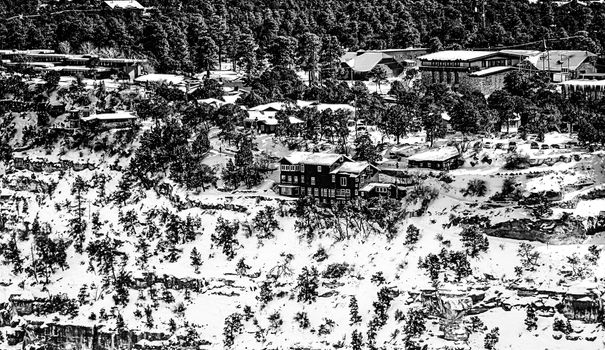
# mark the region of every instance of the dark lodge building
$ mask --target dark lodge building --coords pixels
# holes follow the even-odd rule
[[[449,146],[438,149],[429,150],[408,157],[408,168],[426,168],[445,171],[457,168],[461,165],[462,161],[458,150],[454,147]]]
[[[366,162],[356,162],[344,155],[328,153],[295,152],[290,155],[281,159],[280,164],[280,175],[279,194],[292,197],[311,196],[318,198],[323,204],[336,200],[348,200],[358,197],[360,189],[377,178],[378,168]]]

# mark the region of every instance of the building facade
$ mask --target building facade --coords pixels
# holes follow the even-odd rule
[[[496,90],[503,88],[504,76],[526,58],[539,53],[538,51],[526,50],[477,51],[457,50],[451,50],[432,53],[418,57],[420,64],[419,68],[424,82],[433,83],[442,83],[455,88],[466,86],[478,90],[487,95]]]
[[[328,203],[338,200],[349,200],[358,197],[360,189],[377,177],[378,168],[366,162],[356,162],[344,155],[329,153],[294,152],[290,155],[281,159],[280,164],[280,175],[279,194],[284,196],[297,197],[311,196],[316,198],[323,203]]]
[[[408,157],[408,168],[425,168],[443,171],[446,171],[458,168],[462,162],[461,156],[458,150],[455,147],[450,146],[441,148],[429,150],[424,152],[418,153],[412,156]]]

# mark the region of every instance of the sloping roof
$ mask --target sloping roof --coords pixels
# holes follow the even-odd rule
[[[434,149],[419,153],[418,153],[409,157],[408,156],[408,160],[417,161],[442,161],[450,159],[459,155],[458,151],[455,147],[449,146],[442,148]]]
[[[201,99],[197,101],[198,103],[213,104],[220,107],[221,106],[225,104],[227,104],[227,102],[223,101],[213,98],[208,98],[204,99]]]
[[[139,118],[135,115],[129,112],[125,111],[117,111],[113,113],[110,113],[93,114],[87,117],[82,117],[81,119],[82,121],[99,120],[103,121],[110,120],[126,120],[135,119]]]
[[[393,56],[385,53],[379,52],[365,52],[365,53],[358,55],[347,61],[345,63],[352,69],[357,72],[369,72],[378,64],[384,59],[390,59],[394,60]]]
[[[313,105],[310,107],[316,107],[318,111],[322,111],[328,109],[332,109],[330,110],[335,111],[341,109],[352,112],[354,112],[356,108],[348,104],[336,104],[320,103],[313,106]]]
[[[531,50],[511,49],[504,49],[506,50],[501,50],[498,52],[505,54],[510,55],[527,57],[536,55],[540,53],[540,51],[536,50]]]
[[[363,162],[345,162],[339,167],[331,172],[331,174],[340,174],[344,173],[355,174],[359,174],[368,167],[373,167],[372,165],[365,161],[361,161]]]
[[[495,74],[506,72],[515,69],[515,67],[507,66],[498,66],[496,67],[492,67],[471,73],[470,76],[479,77],[483,77]]]
[[[292,154],[283,158],[292,164],[318,165],[326,165],[328,166],[333,164],[339,160],[344,156],[340,154],[328,153],[297,152],[293,152]]]
[[[253,107],[248,110],[253,111],[268,111],[270,110],[277,111],[281,110],[285,108],[285,103],[283,102],[273,102],[265,104],[264,104]]]
[[[419,60],[432,61],[471,61],[487,57],[499,53],[494,51],[480,51],[458,50],[446,50],[424,55],[418,57]]]
[[[167,74],[146,74],[148,75],[143,75],[136,78],[134,82],[163,82],[167,83],[178,84],[182,83],[185,79],[185,77],[181,75]]]
[[[357,56],[357,52],[346,52],[340,57],[340,61],[342,62],[346,62],[352,59]]]
[[[595,54],[588,51],[560,50],[549,50],[551,51],[542,52],[536,55],[527,58],[527,61],[531,63],[536,69],[555,72],[560,72],[564,68],[571,70],[574,70],[590,57],[596,57]]]
[[[122,9],[139,9],[143,10],[144,8],[142,5],[135,0],[116,0],[112,1],[104,1],[104,3],[108,6],[113,9],[117,8]]]

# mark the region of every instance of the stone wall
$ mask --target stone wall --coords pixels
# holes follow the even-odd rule
[[[476,76],[466,75],[462,76],[460,82],[460,86],[468,88],[472,90],[476,90],[481,91],[484,95],[488,95],[496,91],[504,88],[504,77],[510,72],[506,71],[506,72],[496,74],[492,74],[487,76]]]

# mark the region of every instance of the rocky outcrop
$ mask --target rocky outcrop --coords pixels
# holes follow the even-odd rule
[[[586,230],[581,221],[573,218],[548,220],[528,219],[517,219],[495,224],[484,230],[487,235],[498,237],[554,244],[566,244],[582,242],[586,236]]]

